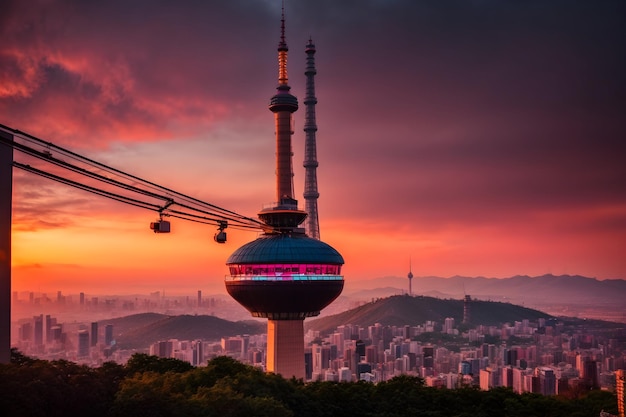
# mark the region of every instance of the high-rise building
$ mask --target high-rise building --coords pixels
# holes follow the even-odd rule
[[[370,346],[366,346],[365,351],[366,349],[365,356],[365,361],[370,364],[379,362],[377,348],[377,346],[373,345],[368,345]]]
[[[55,319],[50,315],[46,315],[45,318],[45,333],[46,343],[50,343],[52,340],[51,328],[55,325],[56,325],[56,319]]]
[[[471,366],[470,362],[466,361],[461,361],[459,364],[459,368],[458,373],[465,375],[467,375],[471,373]]]
[[[514,392],[520,394],[525,391],[525,387],[524,380],[527,371],[519,368],[512,368],[511,374],[512,378],[512,384],[505,384],[503,379],[502,386],[508,387],[512,387]],[[511,369],[510,366],[502,369]]]
[[[361,360],[361,358],[365,356],[365,351],[366,347],[365,342],[364,342],[361,340],[357,340],[355,343],[355,351],[358,356],[358,359]]]
[[[517,350],[513,349],[503,349],[503,361],[504,365],[516,366],[517,364]]]
[[[228,293],[254,316],[268,319],[266,362],[266,370],[288,377],[305,378],[303,319],[316,316],[341,293],[344,284],[340,269],[344,262],[342,255],[329,245],[306,235],[304,228],[299,227],[307,217],[307,212],[298,208],[293,189],[292,150],[291,141],[292,131],[292,115],[298,108],[297,98],[290,93],[287,71],[287,44],[285,40],[285,16],[283,8],[278,56],[279,69],[277,92],[270,100],[269,109],[274,113],[276,138],[276,203],[260,211],[259,218],[264,224],[264,232],[260,237],[236,250],[227,260],[230,272],[225,283]]]
[[[169,358],[174,357],[175,352],[179,350],[180,346],[180,342],[176,339],[168,339],[170,340],[156,342],[151,345],[149,351],[150,355],[158,356],[164,358]]]
[[[112,324],[109,324],[105,325],[105,345],[107,346],[111,346],[113,342],[113,326]]]
[[[98,343],[98,322],[92,322],[91,325],[91,332],[90,345],[95,347]]]
[[[244,348],[243,349],[244,342],[242,337],[238,336],[234,337],[226,337],[221,339],[221,343],[222,351],[228,354],[238,354],[241,358],[241,353],[243,352]]]
[[[515,387],[515,380],[516,376],[515,372],[517,368],[509,366],[499,368],[499,376],[500,386],[507,387]],[[521,375],[517,375],[518,380],[518,385],[521,385]]]
[[[89,356],[89,333],[87,330],[83,329],[78,331],[78,351],[77,356],[81,358],[84,358]]]
[[[497,370],[488,367],[480,370],[479,375],[479,385],[481,390],[489,390],[497,385],[497,374],[498,376]]]
[[[54,343],[61,343],[63,334],[62,331],[62,326],[60,325],[56,325],[51,327],[51,342]]]
[[[541,394],[546,395],[556,395],[556,378],[553,369],[546,367],[542,367],[538,369],[540,390]]]
[[[204,364],[204,351],[203,344],[202,340],[197,340],[193,342],[192,347],[192,365],[196,366],[200,366]]]
[[[33,329],[34,327],[34,343],[35,347],[39,348],[43,345],[44,329],[43,314],[33,317],[34,324]]]
[[[22,341],[32,341],[33,326],[31,322],[27,322],[20,325],[19,330],[19,340]]]
[[[589,359],[584,362],[584,375],[583,379],[586,385],[590,389],[595,389],[599,388],[598,369],[598,363],[594,360]]]
[[[445,318],[444,323],[443,329],[443,333],[450,334],[452,334],[454,329],[454,318],[448,317],[449,318]]]
[[[352,372],[350,368],[346,367],[341,367],[338,371],[338,377],[339,381],[344,382],[351,382],[352,380]]]

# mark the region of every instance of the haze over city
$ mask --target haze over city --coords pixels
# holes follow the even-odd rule
[[[386,276],[406,276],[411,258],[416,293],[420,276],[482,276],[502,278],[515,275],[576,274],[602,279],[626,277],[626,210],[623,113],[625,106],[624,3],[478,1],[470,2],[366,1],[289,1],[286,8],[290,83],[293,95],[304,98],[304,47],[310,36],[316,44],[317,145],[321,236],[344,256],[346,283]],[[174,5],[165,2],[99,3],[52,1],[35,6],[11,0],[0,5],[0,122],[159,184],[251,217],[274,198],[274,128],[267,104],[274,91],[280,1],[237,1]],[[212,227],[173,220],[171,235],[154,235],[148,228],[154,213],[111,202],[14,169],[12,257],[14,291],[114,292],[153,291],[180,292],[223,287],[226,257],[256,234],[230,229],[226,245],[214,244]],[[293,141],[296,196],[303,194],[304,112],[296,112]]]

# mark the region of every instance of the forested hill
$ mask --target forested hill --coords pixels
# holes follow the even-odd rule
[[[418,325],[430,320],[440,322],[449,317],[454,318],[457,324],[463,321],[463,300],[443,299],[422,296],[414,297],[406,295],[399,295],[386,298],[379,299],[356,308],[334,315],[312,320],[305,322],[305,330],[317,330],[324,334],[343,324],[350,324],[362,326],[368,326],[376,323],[399,326],[408,325]],[[548,318],[552,316],[539,311],[508,303],[472,300],[470,306],[471,324],[495,325],[527,319],[533,321],[539,318]]]
[[[200,339],[205,340],[218,340],[223,337],[245,334],[258,334],[266,332],[266,323],[259,321],[242,321],[234,322],[207,315],[189,315],[171,316],[153,313],[143,313],[99,322],[99,326],[113,325],[115,341],[120,349],[143,349],[158,341],[171,339],[188,340]]]

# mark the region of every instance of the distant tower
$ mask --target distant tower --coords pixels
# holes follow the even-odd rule
[[[467,324],[470,323],[471,317],[471,299],[469,295],[465,295],[464,299],[463,310],[463,323]]]
[[[305,200],[305,209],[307,216],[305,223],[306,232],[309,237],[320,240],[320,236],[317,200],[319,196],[316,171],[318,164],[316,153],[316,135],[317,129],[315,107],[317,100],[315,96],[315,91],[314,78],[316,74],[314,55],[316,51],[315,46],[310,38],[305,50],[307,54],[305,76],[306,74],[306,95],[304,103],[306,107],[304,130],[305,134],[305,156],[303,165],[305,169],[305,183],[303,196]]]
[[[411,260],[410,258],[410,263],[409,272],[407,276],[409,281],[409,295],[412,296],[412,281],[413,277],[412,270]]]
[[[230,273],[225,282],[228,293],[255,317],[268,318],[266,370],[287,377],[305,378],[304,318],[319,315],[321,310],[337,298],[343,289],[344,281],[340,273],[344,260],[336,250],[327,244],[306,235],[304,229],[298,226],[306,219],[307,213],[299,209],[293,195],[291,155],[292,113],[298,109],[297,99],[290,92],[287,76],[287,45],[285,41],[285,23],[283,6],[280,41],[278,47],[279,72],[277,92],[271,99],[269,109],[275,114],[276,132],[276,145],[277,201],[275,205],[263,209],[258,216],[265,223],[264,232],[260,237],[236,250],[227,260]]]

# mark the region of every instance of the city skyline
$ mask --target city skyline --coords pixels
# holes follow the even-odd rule
[[[548,2],[542,9],[510,2],[454,2],[447,7],[416,2],[316,4],[286,1],[290,83],[299,101],[305,97],[305,45],[311,35],[316,45],[317,142],[320,228],[325,240],[344,255],[346,281],[392,275],[405,277],[409,257],[415,275],[504,277],[520,274],[577,274],[601,278],[626,278],[626,261],[620,253],[626,242],[623,150],[624,61],[620,2],[607,2],[588,10],[583,4]],[[273,127],[267,110],[268,88],[276,79],[275,44],[280,1],[169,8],[158,4],[150,7],[56,2],[33,8],[15,2],[6,5],[0,54],[8,69],[0,74],[0,122],[77,151],[115,167],[254,218],[260,203],[273,201]],[[14,171],[13,246],[13,290],[101,291],[113,285],[135,291],[144,289],[191,290],[221,283],[228,272],[224,262],[233,250],[256,236],[246,232],[230,231],[227,245],[215,245],[211,228],[173,220],[171,235],[159,236],[147,229],[155,214],[106,201]],[[293,142],[296,197],[303,203],[304,115],[296,113]]]
[[[421,306],[423,297],[396,296],[371,302],[336,316],[332,322],[311,323],[303,342],[309,352],[306,380],[326,379],[344,366],[350,369],[346,381],[364,379],[378,383],[404,372],[425,378],[427,384],[438,383],[451,389],[457,385],[451,381],[445,382],[446,376],[471,375],[466,384],[478,386],[480,369],[480,384],[483,389],[513,385],[502,371],[527,370],[530,377],[533,369],[551,369],[564,379],[561,389],[578,386],[585,380],[596,385],[601,381],[605,389],[611,390],[615,381],[613,373],[624,366],[623,338],[614,338],[616,329],[599,323],[591,324],[583,320],[557,318],[539,311],[521,308],[500,310],[500,323],[490,314],[500,303],[478,301],[473,307],[483,320],[465,322],[466,313],[459,314],[460,300],[429,300],[430,309],[386,316],[390,306]],[[92,366],[101,365],[104,359],[124,363],[136,352],[188,361],[195,366],[205,366],[207,359],[225,354],[246,363],[264,367],[269,359],[269,335],[260,331],[262,327],[238,322],[229,324],[240,328],[227,330],[225,321],[208,315],[187,314],[196,309],[221,307],[220,300],[182,300],[174,306],[169,301],[153,298],[128,300],[124,304],[129,316],[103,319],[101,315],[115,305],[114,301],[60,299],[58,314],[39,314],[18,320],[14,343],[25,354],[50,360],[67,358]],[[157,309],[160,303],[171,312],[172,308],[188,313],[174,316],[153,313],[138,321],[145,311]],[[594,378],[585,377],[582,365],[587,360],[594,362]],[[81,319],[60,319],[63,309],[82,313]],[[483,371],[499,376],[483,381]],[[173,330],[170,320],[186,324]],[[356,313],[362,306],[371,310],[364,314]],[[207,320],[212,320],[216,326],[206,326]],[[347,316],[352,324],[342,323]],[[553,390],[541,394],[555,395]],[[517,386],[517,391],[530,391]],[[142,329],[150,329],[147,335]]]

